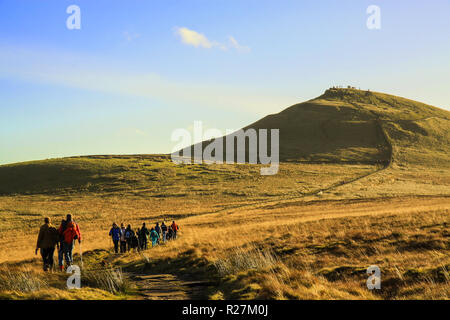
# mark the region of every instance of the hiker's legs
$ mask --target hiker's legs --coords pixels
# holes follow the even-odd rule
[[[64,256],[66,263],[67,267],[68,266],[72,265],[73,259],[73,243],[67,244],[69,243],[64,242],[63,246],[64,248]]]
[[[127,252],[129,252],[131,249],[131,244],[132,246],[131,242],[131,238],[130,240],[127,240],[126,244],[127,248]]]
[[[113,240],[114,246],[114,250],[116,254],[119,252],[119,241],[117,240]]]
[[[73,243],[69,245],[68,248],[68,254],[70,261],[71,266],[73,263],[73,247],[74,247]]]
[[[163,242],[166,242],[166,232],[163,232]]]
[[[66,264],[66,269],[69,265],[68,259],[69,260],[70,260],[68,254],[68,244],[64,242],[63,245],[63,254],[64,260]]]
[[[42,258],[43,266],[43,270],[46,271],[47,271],[48,267],[47,262],[46,252],[44,248],[43,250],[41,247],[40,252]]]
[[[177,231],[175,230],[173,234],[173,239],[177,239]]]
[[[60,243],[60,246],[58,252],[58,260],[59,268],[62,270],[64,263],[63,245],[63,244],[64,243]]]
[[[44,248],[42,249],[41,250],[41,254],[43,258],[44,267],[44,271],[48,271],[48,270],[53,268],[53,260],[54,248]]]
[[[47,267],[48,265],[49,270],[53,270],[54,258],[54,252],[55,248],[53,247],[45,249],[46,261]]]
[[[121,253],[126,253],[127,249],[126,250],[127,246],[127,242],[125,241],[121,241],[120,244],[120,249]]]
[[[53,270],[54,266],[54,257],[55,247],[53,247],[49,249],[49,265],[51,270]]]

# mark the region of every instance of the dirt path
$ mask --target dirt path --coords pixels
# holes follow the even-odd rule
[[[205,298],[205,290],[208,283],[200,281],[184,281],[172,274],[163,274],[147,275],[144,274],[140,275],[134,275],[129,279],[135,283],[138,292],[143,300],[173,300],[200,299]]]

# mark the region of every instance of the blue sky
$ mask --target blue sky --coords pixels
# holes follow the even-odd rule
[[[345,1],[188,0],[133,0],[123,1],[101,0],[0,0],[0,164],[75,155],[104,154],[169,153],[176,143],[170,140],[172,131],[177,128],[190,128],[195,120],[203,120],[204,126],[224,130],[242,127],[270,113],[276,113],[290,105],[318,96],[329,86],[350,84],[361,88],[390,93],[450,109],[450,4],[449,0],[417,1]],[[69,30],[66,26],[66,8],[74,3],[81,9],[81,30]],[[381,7],[381,30],[370,30],[366,27],[367,7],[373,4]]]

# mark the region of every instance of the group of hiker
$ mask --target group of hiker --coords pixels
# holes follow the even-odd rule
[[[152,247],[154,247],[162,242],[165,242],[177,238],[177,233],[180,227],[173,221],[171,225],[167,225],[163,221],[160,226],[158,221],[155,226],[149,230],[146,226],[146,223],[143,223],[141,228],[138,228],[135,233],[130,224],[125,228],[123,223],[120,228],[116,223],[113,223],[109,233],[113,243],[115,253],[125,253],[132,250],[137,251],[146,250],[148,247],[148,241],[150,240],[152,244]]]
[[[39,249],[42,257],[44,271],[54,270],[54,256],[55,248],[57,248],[59,270],[64,271],[64,262],[67,267],[73,265],[73,249],[76,240],[80,245],[81,252],[81,232],[79,226],[73,219],[72,214],[67,214],[66,218],[62,220],[58,229],[51,224],[50,218],[44,218],[44,224],[40,227],[35,252],[37,256]],[[120,229],[115,222],[109,233],[114,244],[114,249],[115,253],[124,253],[128,252],[132,249],[139,251],[148,249],[148,240],[150,240],[153,248],[161,242],[165,242],[169,240],[176,239],[179,226],[173,221],[171,225],[167,226],[163,221],[160,226],[157,222],[154,228],[148,229],[145,223],[135,232],[129,224],[126,229],[122,223]]]
[[[56,247],[58,251],[58,261],[60,271],[64,270],[64,260],[67,267],[73,264],[73,249],[76,239],[81,245],[81,232],[79,226],[73,219],[71,214],[67,214],[66,219],[63,219],[58,229],[51,224],[50,218],[46,217],[44,220],[44,225],[41,226],[37,241],[35,253],[37,255],[39,248],[42,258],[44,271],[52,270],[54,266],[54,252]]]

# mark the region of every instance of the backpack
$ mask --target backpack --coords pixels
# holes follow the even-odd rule
[[[154,239],[158,239],[159,237],[159,235],[157,231],[155,230],[154,230],[152,231],[151,232],[150,236],[153,242]]]
[[[65,220],[63,220],[60,227],[59,240],[60,242],[64,241],[64,233],[67,227],[67,221]]]
[[[73,241],[78,239],[79,238],[79,234],[76,227],[77,227],[76,223],[72,222],[69,222],[66,227],[65,231],[63,233],[64,237],[64,241],[69,244],[71,244]]]
[[[133,230],[129,229],[128,228],[125,234],[125,238],[127,239],[131,239],[134,235],[134,234]]]

